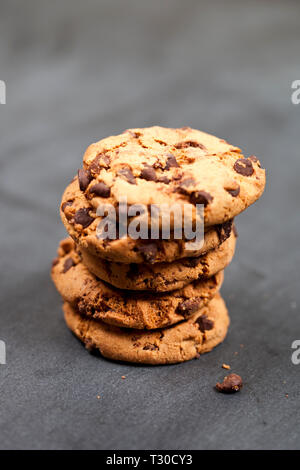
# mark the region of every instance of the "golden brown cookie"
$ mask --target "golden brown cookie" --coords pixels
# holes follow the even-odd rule
[[[147,128],[131,129],[120,135],[109,137],[89,146],[84,156],[84,167],[80,177],[82,190],[95,208],[101,203],[110,202],[116,206],[126,194],[128,204],[143,204],[147,207],[152,204],[165,204],[169,206],[175,203],[184,204],[205,204],[205,226],[220,224],[236,216],[259,198],[264,190],[265,182],[265,173],[256,157],[244,158],[240,149],[215,136],[187,127],[176,129],[155,126]]]
[[[81,248],[87,250],[94,255],[110,261],[114,261],[124,263],[149,263],[168,262],[187,257],[197,257],[217,247],[230,236],[232,225],[232,220],[210,228],[205,232],[204,236],[203,245],[197,250],[191,250],[187,241],[181,239],[159,240],[149,240],[133,239],[128,236],[109,240],[97,237],[97,228],[103,218],[97,216],[95,208],[93,207],[80,189],[79,179],[76,177],[67,187],[63,195],[60,212],[62,220],[69,234]]]
[[[52,278],[59,292],[65,301],[72,305],[80,312],[110,324],[122,327],[141,329],[153,329],[171,325],[188,318],[210,301],[220,288],[223,280],[223,271],[206,280],[199,280],[192,282],[183,288],[170,293],[156,294],[142,292],[122,291],[111,286],[95,277],[81,261],[79,256],[74,249],[74,242],[69,239],[61,242],[58,255],[53,264],[52,271]]]
[[[210,351],[224,340],[229,326],[229,317],[223,298],[218,294],[209,304],[195,314],[189,319],[169,328],[147,331],[123,329],[106,324],[100,320],[95,320],[78,313],[70,304],[65,303],[63,308],[66,322],[71,331],[84,343],[89,350],[97,349],[104,357],[115,360],[145,364],[169,364],[183,362],[197,357],[201,354]]]
[[[170,129],[157,126],[143,129],[131,129],[118,136],[109,137],[89,146],[84,156],[84,167],[78,171],[78,176],[67,189],[63,197],[61,212],[62,219],[69,233],[79,245],[98,256],[111,260],[125,263],[158,262],[168,262],[187,256],[197,256],[218,246],[218,233],[212,227],[229,221],[257,200],[263,192],[265,184],[265,171],[261,168],[259,160],[254,156],[244,158],[239,148],[233,146],[221,139],[191,128]],[[108,204],[117,209],[125,196],[129,205],[142,204],[148,214],[152,205],[172,207],[175,203],[182,208],[183,214],[186,204],[193,210],[192,221],[196,219],[196,205],[201,204],[204,208],[205,231],[207,234],[204,245],[197,253],[188,253],[183,242],[174,241],[158,243],[133,243],[130,239],[122,238],[106,244],[101,238],[97,238],[97,228],[101,219],[96,213],[98,208]],[[175,217],[177,223],[182,216]],[[171,222],[172,227],[174,222],[174,217]]]
[[[171,263],[139,264],[125,264],[107,261],[92,255],[86,250],[82,249],[80,250],[83,262],[88,268],[92,272],[101,279],[120,289],[141,290],[148,290],[156,292],[166,292],[181,288],[189,283],[199,279],[209,278],[225,268],[231,261],[235,252],[236,238],[235,232],[232,231],[231,236],[221,245],[217,248],[201,256],[193,258],[186,258],[175,261]]]

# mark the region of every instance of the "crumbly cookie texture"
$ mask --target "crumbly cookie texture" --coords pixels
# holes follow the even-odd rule
[[[103,356],[114,360],[147,364],[167,364],[183,362],[197,357],[201,354],[210,351],[224,340],[229,326],[229,316],[223,299],[218,293],[208,305],[196,313],[189,319],[169,328],[150,331],[126,330],[106,324],[100,320],[94,320],[77,312],[70,304],[65,303],[63,308],[66,322],[71,331],[82,341],[89,350],[98,349]]]
[[[80,250],[83,262],[91,272],[101,279],[120,289],[141,290],[148,290],[158,292],[165,292],[180,288],[198,279],[206,279],[225,269],[232,259],[234,255],[236,243],[236,236],[233,230],[230,237],[222,244],[217,248],[201,256],[193,258],[186,258],[175,261],[171,263],[139,264],[125,264],[107,261],[94,256],[84,249]]]
[[[95,207],[91,205],[91,201],[85,197],[85,193],[80,190],[80,183],[77,176],[67,187],[63,195],[60,212],[62,220],[69,234],[81,248],[87,250],[92,254],[101,258],[122,263],[142,263],[146,262],[150,263],[171,262],[177,259],[188,257],[197,257],[217,247],[228,238],[231,232],[232,224],[232,219],[222,224],[211,227],[205,232],[203,246],[197,250],[190,250],[186,241],[181,239],[159,240],[143,240],[139,239],[135,240],[129,237],[118,238],[110,240],[97,238],[97,228],[101,221],[101,217],[97,216]]]
[[[183,288],[166,294],[154,294],[143,292],[122,291],[103,282],[93,275],[81,261],[80,257],[75,250],[74,243],[70,238],[61,242],[58,252],[58,257],[54,260],[52,270],[52,277],[57,289],[65,301],[74,307],[78,312],[96,319],[100,319],[104,322],[121,327],[141,329],[154,329],[168,326],[184,320],[190,317],[206,305],[219,290],[223,281],[223,271],[205,280],[199,280],[192,282]]]
[[[214,136],[188,127],[173,129],[155,126],[147,128],[130,129],[119,135],[106,138],[89,146],[84,155],[84,165],[79,174],[79,184],[84,195],[94,208],[103,203],[110,202],[117,205],[126,194],[128,204],[164,204],[171,205],[175,203],[184,204],[205,204],[205,226],[220,224],[232,218],[244,210],[261,196],[265,186],[265,171],[261,167],[259,160],[254,155],[246,158],[242,155],[240,149]]]

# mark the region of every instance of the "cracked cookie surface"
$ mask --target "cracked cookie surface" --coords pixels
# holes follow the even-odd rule
[[[176,129],[155,126],[153,127],[126,130],[123,134],[106,138],[89,146],[83,157],[86,180],[82,187],[86,196],[94,203],[106,201],[119,202],[123,195],[127,195],[128,204],[150,204],[197,203],[205,205],[205,222],[207,226],[219,224],[234,217],[260,197],[265,185],[265,171],[261,168],[259,160],[255,157],[244,158],[240,149],[215,136],[187,127]],[[95,184],[101,185],[95,188]]]

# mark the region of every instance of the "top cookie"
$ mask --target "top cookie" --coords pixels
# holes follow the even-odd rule
[[[246,158],[241,154],[241,150],[221,139],[203,132],[186,127],[174,129],[155,127],[126,130],[123,134],[106,138],[89,146],[84,155],[84,166],[79,172],[79,185],[85,196],[96,209],[101,204],[111,203],[116,206],[126,196],[128,205],[142,204],[148,207],[152,204],[170,206],[176,203],[181,204],[204,205],[204,221],[206,227],[226,222],[244,210],[261,196],[265,185],[265,171],[261,168],[259,160],[253,156]]]

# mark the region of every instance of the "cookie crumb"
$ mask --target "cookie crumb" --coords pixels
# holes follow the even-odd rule
[[[229,370],[230,370],[231,366],[230,368],[230,365],[223,363],[222,366],[222,368]]]
[[[125,379],[126,379],[126,376],[124,375],[120,378]]]
[[[244,344],[240,344],[240,348],[244,348]]]
[[[99,395],[97,395],[97,399],[100,399],[102,397]]]
[[[288,398],[290,396],[287,394],[285,394],[285,397]]]
[[[238,375],[234,373],[230,374],[224,378],[222,383],[217,383],[215,387],[219,392],[224,393],[234,393],[240,391],[243,385],[243,383],[242,378]]]

